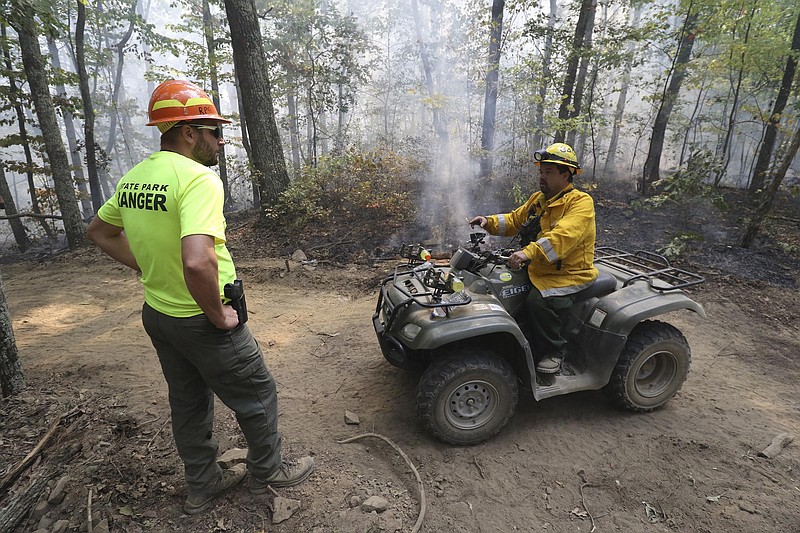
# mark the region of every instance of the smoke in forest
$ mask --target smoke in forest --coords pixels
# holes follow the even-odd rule
[[[506,2],[503,10],[498,89],[490,172],[482,171],[482,142],[492,2],[468,0],[279,0],[258,4],[276,119],[290,176],[345,151],[387,147],[427,161],[420,223],[432,228],[432,240],[462,238],[470,231],[464,220],[476,214],[511,210],[520,196],[532,193],[537,181],[530,153],[551,143],[561,132],[584,164],[583,183],[600,184],[613,180],[633,189],[642,178],[656,124],[668,101],[670,108],[661,151],[655,157],[662,175],[695,165],[716,185],[748,187],[765,126],[786,61],[793,21],[786,0],[765,7],[750,20],[736,19],[737,28],[724,27],[725,13],[692,12],[688,3],[594,4],[591,21],[581,17],[585,7],[579,0],[535,4]],[[210,63],[202,16],[194,0],[154,1],[136,6],[139,17],[121,56],[114,49],[130,28],[123,6],[110,5],[104,13],[87,10],[89,71],[96,112],[96,137],[101,149],[106,193],[130,167],[157,148],[158,136],[145,125],[150,92],[158,81],[173,77],[191,79],[209,90],[212,68],[219,80],[220,111],[235,121],[225,129],[228,182],[234,207],[252,206],[252,193],[225,9],[210,1],[210,28],[216,40],[214,65]],[[10,143],[3,151],[6,179],[21,210],[30,205],[29,183],[46,190],[43,150],[34,143],[34,176],[24,171],[26,156],[19,144]],[[72,72],[74,19],[65,20],[63,36],[50,43],[63,71]],[[81,111],[59,115],[66,139],[68,116],[76,133],[70,149],[83,153]],[[780,157],[797,120],[797,112],[787,112],[778,132],[775,155]],[[693,16],[698,32],[685,65],[675,65]],[[13,106],[4,107],[0,136],[18,135],[19,127]],[[60,105],[81,100],[75,83],[51,88]],[[33,109],[23,109],[30,137],[39,135]],[[740,59],[733,61],[731,35],[750,36],[739,44]],[[579,53],[573,48],[580,22],[586,23]],[[667,95],[678,74],[682,82],[676,95]],[[20,60],[11,29],[11,60]],[[786,180],[797,179],[797,161]],[[797,94],[792,94],[787,109],[797,104]]]

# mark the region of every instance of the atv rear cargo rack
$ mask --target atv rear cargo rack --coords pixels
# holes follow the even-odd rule
[[[667,258],[662,255],[647,251],[641,250],[633,252],[627,252],[611,247],[598,247],[595,251],[595,264],[603,264],[622,272],[631,276],[624,281],[622,286],[625,287],[639,280],[646,281],[653,290],[664,292],[687,288],[704,282],[704,277],[694,273],[671,266]]]

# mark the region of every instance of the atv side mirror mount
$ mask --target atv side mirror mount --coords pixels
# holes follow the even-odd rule
[[[478,252],[481,244],[484,244],[484,240],[487,234],[482,232],[470,233],[470,241],[471,245],[470,250],[474,252]]]

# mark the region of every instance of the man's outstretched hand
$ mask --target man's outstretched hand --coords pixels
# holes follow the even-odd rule
[[[476,216],[470,220],[469,219],[469,224],[472,228],[473,227],[477,225],[481,227],[481,228],[485,228],[486,225],[488,221],[486,217],[482,216]]]

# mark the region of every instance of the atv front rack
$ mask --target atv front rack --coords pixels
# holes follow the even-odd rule
[[[380,313],[386,302],[388,304],[387,308],[385,330],[389,331],[399,311],[414,304],[430,309],[443,308],[445,314],[449,314],[449,308],[469,304],[473,300],[466,292],[458,293],[462,295],[457,301],[442,301],[443,294],[450,294],[435,287],[429,287],[425,282],[426,278],[431,278],[426,273],[435,267],[431,266],[424,269],[414,268],[404,265],[398,265],[392,275],[387,276],[381,283],[379,299],[376,308],[376,314]],[[388,283],[392,283],[395,287],[405,298],[399,302],[394,303],[387,297],[385,288]],[[417,280],[421,286],[431,290],[418,291],[412,280]],[[400,280],[405,276],[409,278],[406,280]]]
[[[704,282],[704,277],[688,271],[672,267],[666,257],[655,253],[641,250],[633,252],[627,252],[611,247],[598,247],[595,251],[595,264],[603,264],[622,272],[631,276],[623,282],[623,288],[636,281],[643,280],[654,290],[662,292],[672,291],[687,288]]]

